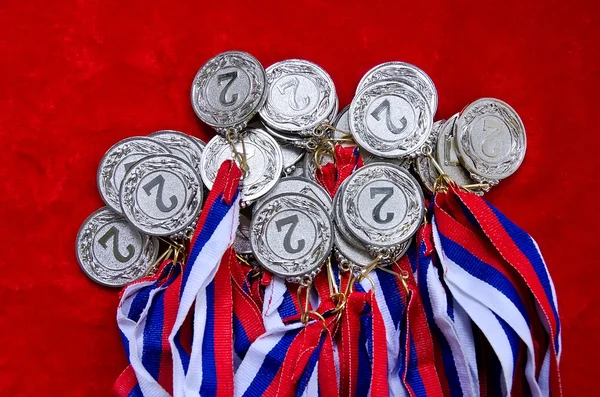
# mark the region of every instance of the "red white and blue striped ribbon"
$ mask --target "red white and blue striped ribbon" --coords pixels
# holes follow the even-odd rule
[[[479,395],[479,382],[475,348],[470,319],[467,314],[454,299],[447,289],[439,275],[438,268],[434,265],[435,253],[433,246],[432,226],[428,223],[418,231],[416,242],[418,249],[417,271],[419,288],[428,323],[437,348],[438,361],[437,366],[444,394],[454,397]]]
[[[422,300],[413,275],[418,266],[419,253],[416,245],[413,241],[406,255],[397,260],[396,266],[408,275],[406,280],[408,293],[399,280],[397,282],[401,292],[405,297],[405,313],[401,327],[401,346],[403,350],[403,359],[399,372],[402,379],[410,395],[418,397],[425,396],[443,396],[438,370],[435,365],[435,355],[433,339],[428,325]]]
[[[558,361],[560,353],[560,329],[554,288],[545,264],[533,239],[478,196],[452,188],[449,193],[436,195],[433,222],[433,237],[444,275],[444,280],[452,295],[486,337],[497,357],[501,370],[501,387],[503,396],[510,394],[516,381],[522,374],[532,396],[560,395],[560,379],[558,371]],[[550,342],[543,346],[544,335],[540,335],[540,331],[545,332]],[[520,360],[524,350],[526,359],[523,366]]]
[[[120,397],[147,396],[169,396],[172,391],[172,360],[168,340],[168,336],[174,322],[174,314],[177,310],[179,293],[181,284],[181,264],[165,261],[154,276],[147,277],[129,285],[124,289],[117,312],[117,321],[122,337],[124,346],[130,364],[117,380],[113,390],[115,395]]]
[[[230,267],[232,281],[233,307],[233,336],[234,358],[234,372],[236,371],[252,343],[261,335],[266,331],[263,323],[260,303],[260,299],[253,294],[256,290],[260,281],[258,277],[254,277],[254,270],[248,266],[244,266],[241,262],[232,257],[233,260]]]
[[[238,187],[241,177],[241,173],[235,162],[229,160],[223,163],[218,171],[215,183],[204,206],[195,235],[192,240],[190,253],[183,274],[180,301],[174,326],[169,338],[173,356],[173,389],[175,397],[196,395],[211,396],[225,396],[233,394],[233,348],[231,295],[229,266],[225,270],[222,277],[218,277],[219,266],[233,242],[239,219],[239,191]],[[191,342],[191,352],[186,349],[184,322],[193,314],[193,330]],[[226,285],[221,284],[218,280],[222,280]]]

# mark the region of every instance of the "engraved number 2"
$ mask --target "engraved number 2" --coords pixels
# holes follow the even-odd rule
[[[170,202],[170,206],[166,205],[163,200],[163,192],[165,180],[162,175],[159,175],[143,186],[143,188],[147,195],[150,196],[152,189],[156,186],[158,186],[157,190],[156,203],[157,208],[161,211],[166,213],[172,210],[177,206],[178,202],[177,197],[173,195],[169,198]]]
[[[217,76],[217,80],[219,85],[224,82],[227,82],[225,86],[220,93],[219,100],[223,106],[230,106],[234,105],[238,98],[237,92],[232,95],[230,100],[227,100],[227,95],[228,91],[235,80],[237,79],[238,75],[237,71],[225,73]]]
[[[390,103],[388,99],[385,99],[371,114],[377,121],[381,121],[381,113],[385,111],[386,125],[389,131],[394,134],[400,134],[406,129],[407,125],[407,119],[403,116],[400,120],[400,125],[399,127],[394,124],[391,118],[390,107]]]
[[[122,254],[119,250],[118,244],[119,238],[119,230],[113,225],[98,241],[101,246],[106,249],[108,241],[113,238],[112,250],[115,258],[120,262],[124,263],[131,259],[135,252],[133,245],[129,244],[126,248],[127,252],[126,256]]]
[[[295,254],[303,250],[305,246],[305,240],[301,239],[297,241],[297,248],[292,247],[291,242],[291,237],[299,221],[298,217],[297,215],[293,215],[276,221],[276,226],[278,231],[281,232],[284,226],[289,224],[290,226],[284,238],[283,244],[284,248],[288,253]]]
[[[296,77],[293,77],[278,87],[280,94],[283,95],[291,88],[292,90],[290,96],[289,94],[288,103],[291,108],[296,111],[301,111],[305,109],[309,106],[310,100],[308,96],[301,98],[300,103],[298,102],[297,97],[297,93],[300,82]]]
[[[385,195],[377,204],[373,209],[372,214],[373,218],[377,223],[382,224],[386,224],[392,221],[394,217],[394,213],[390,212],[386,213],[385,219],[382,219],[381,214],[381,209],[393,194],[393,187],[371,187],[370,190],[370,198],[373,199],[378,195]]]
[[[487,122],[489,120],[484,120],[483,128],[483,132],[487,134],[484,139],[482,143],[482,150],[484,154],[490,157],[496,157],[500,154],[499,151],[501,144],[500,139],[501,135],[501,131],[497,128],[488,125]]]

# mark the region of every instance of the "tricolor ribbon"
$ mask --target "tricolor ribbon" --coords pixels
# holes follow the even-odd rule
[[[117,323],[121,333],[126,354],[130,364],[116,381],[113,390],[115,395],[123,397],[144,396],[169,396],[172,392],[172,360],[168,337],[172,329],[178,305],[179,292],[181,285],[181,264],[168,260],[163,263],[155,275],[140,280],[129,285],[123,290],[117,312]]]
[[[561,395],[560,378],[558,368],[560,353],[560,323],[558,317],[555,291],[546,266],[534,240],[505,217],[497,210],[478,196],[451,185],[447,193],[437,193],[434,204],[433,236],[443,273],[444,281],[453,297],[473,321],[492,348],[500,370],[479,377],[500,385],[501,395],[507,395],[514,391],[515,383],[523,376],[523,381],[518,383],[519,388],[524,383],[528,385],[528,393],[534,396]],[[499,379],[494,379],[497,373],[501,375]]]
[[[196,231],[192,239],[190,253],[183,273],[179,307],[174,326],[169,338],[172,351],[174,368],[173,385],[174,396],[229,396],[233,394],[233,360],[232,299],[229,268],[232,255],[231,247],[239,221],[239,191],[238,186],[241,179],[241,172],[235,162],[228,160],[221,165],[200,217]],[[184,324],[190,315],[193,319],[193,331],[191,341],[191,351],[187,351]]]

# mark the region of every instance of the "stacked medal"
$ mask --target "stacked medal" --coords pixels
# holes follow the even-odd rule
[[[542,259],[509,255],[481,214],[490,210],[480,196],[516,171],[524,159],[526,144],[525,129],[517,113],[507,103],[491,98],[478,99],[447,120],[434,121],[439,96],[432,81],[421,69],[403,62],[388,62],[372,68],[361,80],[351,104],[338,113],[339,103],[333,81],[320,66],[301,59],[284,60],[264,69],[258,60],[247,53],[232,51],[214,56],[196,73],[190,99],[196,115],[217,132],[207,144],[181,132],[163,131],[117,143],[105,155],[98,170],[98,187],[107,207],[94,213],[82,226],[76,243],[79,261],[86,274],[104,285],[119,286],[141,279],[125,289],[117,316],[131,364],[114,386],[117,395],[128,395],[136,386],[142,395],[213,395],[211,387],[230,395],[430,395],[507,395],[521,388],[534,395],[560,393],[557,364],[560,351],[559,318],[539,318],[532,313],[558,313],[552,283]],[[495,298],[468,292],[474,285],[469,276],[501,293],[497,301],[519,297],[527,303],[514,303],[520,313],[528,312],[527,324],[539,321],[549,340],[536,346],[509,309],[494,304]],[[169,306],[175,324],[153,324],[153,309],[168,310],[152,298],[173,289],[178,302]],[[148,338],[130,330],[131,323],[164,334],[162,348],[144,346]],[[149,368],[150,356],[171,362],[172,383]],[[524,344],[505,357],[506,344],[493,328],[497,320],[509,339],[521,339]],[[482,261],[475,270],[465,256],[455,258],[454,241]],[[487,266],[505,275],[517,294],[504,297],[507,286],[500,286]],[[527,266],[534,266],[546,296],[541,297],[527,287],[538,282]],[[518,248],[518,239],[532,239],[515,226],[506,228]],[[209,366],[225,367],[229,376],[212,380]],[[192,338],[186,342],[180,333],[186,321],[193,323]],[[522,370],[508,364],[522,354],[530,354]],[[483,357],[484,353],[499,359],[500,370],[493,369]],[[227,345],[231,354],[211,355],[214,348]],[[202,365],[200,373],[187,370],[186,365]],[[210,192],[202,211],[204,185]],[[143,295],[144,312],[134,308]],[[213,297],[220,290],[228,299]],[[519,373],[526,381],[514,382]]]

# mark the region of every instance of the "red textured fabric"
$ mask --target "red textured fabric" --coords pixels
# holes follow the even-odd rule
[[[118,291],[95,285],[81,272],[74,256],[75,235],[84,219],[103,204],[96,190],[96,168],[104,152],[119,139],[167,128],[181,130],[208,140],[212,132],[197,120],[189,103],[190,84],[198,68],[210,57],[223,50],[240,49],[253,53],[265,66],[288,57],[306,58],[323,66],[335,80],[342,107],[349,103],[361,75],[380,61],[403,60],[422,67],[434,80],[440,96],[437,118],[447,118],[475,99],[487,95],[505,100],[519,112],[527,129],[528,153],[521,169],[486,197],[537,240],[543,251],[556,284],[564,332],[563,381],[565,395],[597,395],[596,369],[600,346],[597,341],[600,318],[600,297],[596,294],[600,271],[597,259],[600,213],[596,207],[599,134],[597,126],[600,85],[600,2],[588,1],[392,1],[213,2],[129,1],[29,1],[5,0],[0,3],[0,150],[0,231],[2,272],[0,279],[0,391],[3,396],[107,396],[126,363],[115,321]]]

